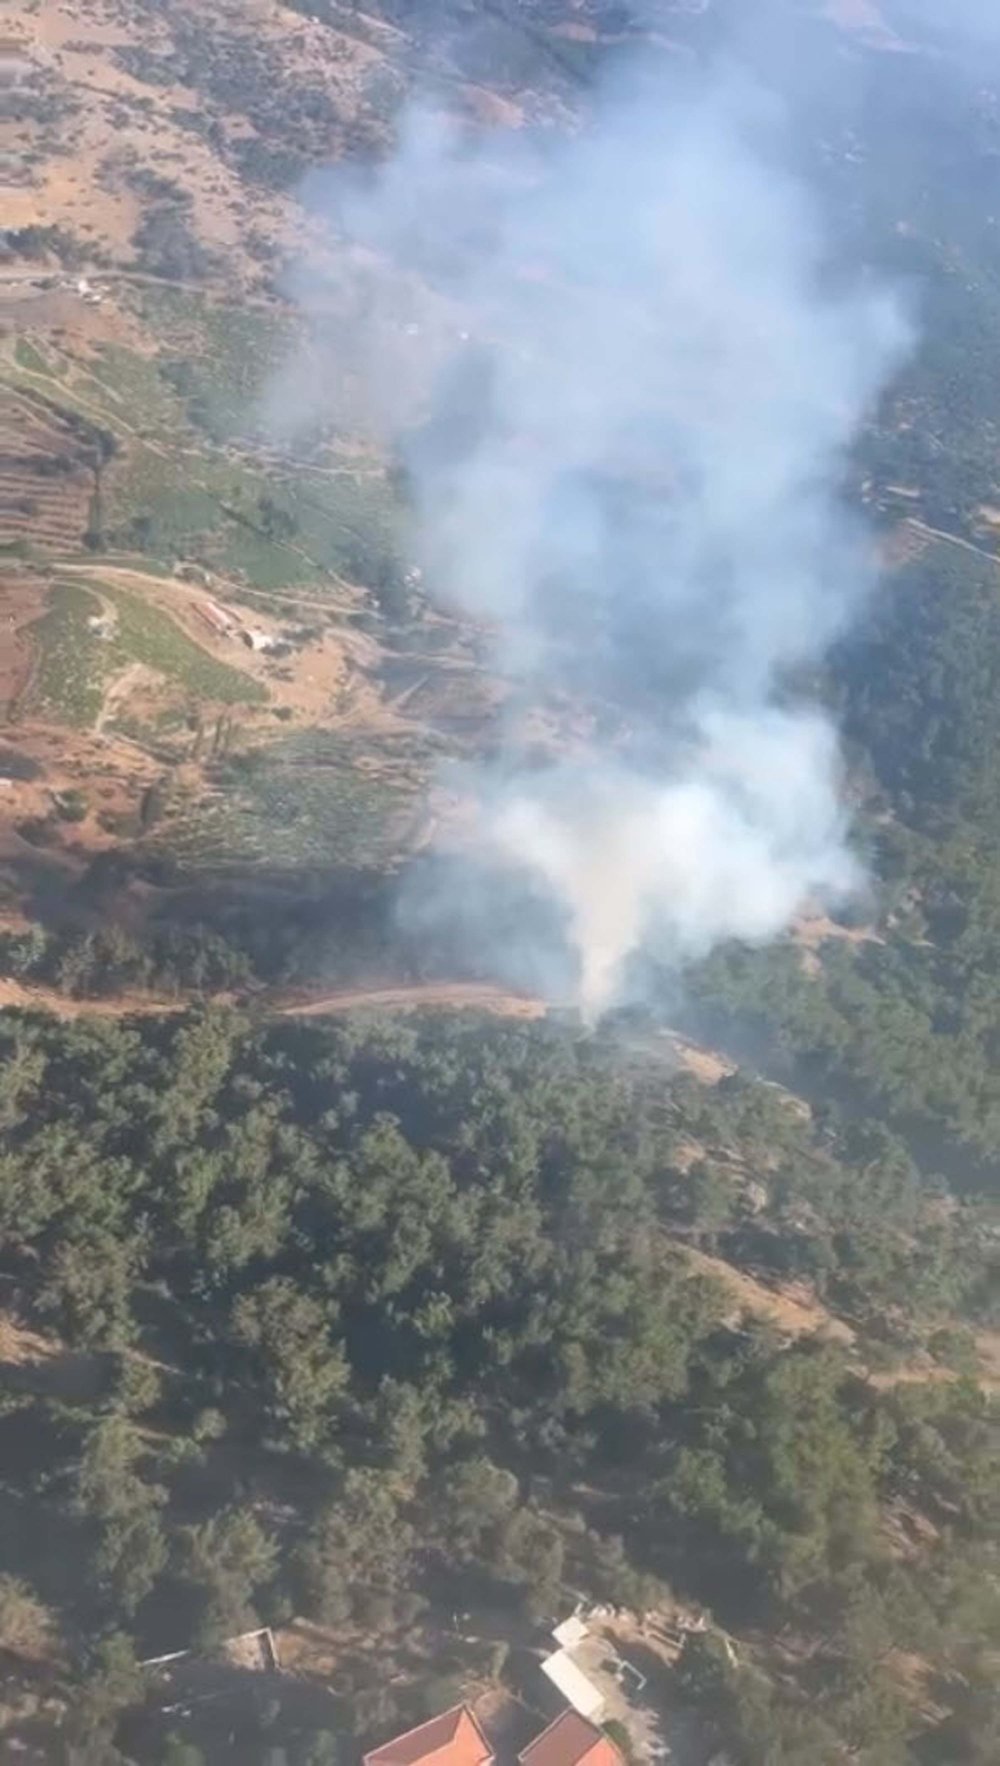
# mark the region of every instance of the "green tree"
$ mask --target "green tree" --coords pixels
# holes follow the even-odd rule
[[[92,1560],[95,1573],[101,1583],[109,1586],[119,1609],[124,1615],[132,1615],[166,1568],[169,1552],[167,1539],[157,1512],[150,1506],[122,1515],[114,1515],[107,1520]]]
[[[413,1541],[413,1529],[403,1513],[392,1481],[383,1473],[360,1467],[347,1474],[339,1501],[322,1512],[297,1558],[303,1604],[309,1616],[329,1624],[348,1616],[358,1595],[373,1591],[391,1598],[399,1590],[408,1572]]]
[[[86,1766],[97,1766],[115,1758],[112,1741],[119,1719],[130,1706],[138,1702],[143,1689],[142,1672],[137,1663],[131,1638],[121,1632],[114,1632],[98,1641],[82,1666],[81,1686],[70,1713],[69,1730],[78,1758],[86,1762]]]
[[[162,1766],[206,1766],[205,1756],[200,1748],[172,1733],[166,1737],[161,1758]]]
[[[14,1654],[32,1657],[46,1654],[50,1651],[56,1636],[52,1614],[37,1597],[28,1584],[21,1579],[5,1573],[0,1573],[0,1647]]]
[[[692,1167],[686,1179],[686,1215],[698,1239],[714,1247],[717,1243],[720,1232],[731,1222],[735,1209],[736,1195],[732,1178],[723,1166],[712,1160],[699,1160]]]
[[[316,1448],[331,1428],[333,1406],[346,1387],[349,1371],[341,1345],[331,1340],[328,1310],[286,1278],[275,1278],[239,1297],[233,1307],[233,1334],[236,1342],[254,1350],[256,1363],[268,1397],[268,1409],[278,1438],[286,1437],[289,1445],[303,1452]]]
[[[230,1508],[204,1522],[184,1529],[182,1566],[186,1578],[202,1590],[205,1600],[201,1631],[202,1640],[211,1643],[253,1628],[258,1621],[252,1602],[254,1594],[273,1579],[278,1561],[276,1544],[249,1509]]]
[[[118,1240],[109,1233],[92,1232],[84,1236],[68,1238],[56,1245],[48,1261],[44,1280],[38,1291],[37,1304],[40,1312],[52,1318],[71,1342],[96,1347],[119,1347],[131,1340],[136,1330],[130,1302],[138,1264],[137,1246],[133,1242]]]
[[[456,1563],[469,1563],[484,1558],[495,1558],[505,1525],[519,1501],[517,1479],[512,1473],[496,1466],[483,1456],[454,1465],[446,1471],[442,1485],[440,1509],[440,1541],[446,1555]]]

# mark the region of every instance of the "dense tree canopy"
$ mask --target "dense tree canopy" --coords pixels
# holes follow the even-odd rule
[[[974,1381],[875,1390],[840,1345],[784,1338],[745,1315],[700,1258],[705,1246],[772,1279],[808,1278],[878,1351],[878,1313],[888,1305],[902,1343],[930,1342],[962,1306],[974,1320],[983,1273],[978,1217],[944,1212],[897,1139],[877,1123],[823,1124],[774,1087],[734,1076],[709,1089],[641,1052],[560,1029],[443,1020],[259,1026],[231,1011],[205,1010],[166,1020],[60,1022],[11,1012],[4,1016],[0,1255],[12,1305],[92,1365],[90,1396],[70,1403],[45,1386],[11,1385],[0,1430],[23,1523],[4,1526],[11,1567],[0,1610],[13,1649],[58,1634],[91,1688],[75,1719],[101,1737],[137,1694],[131,1658],[194,1639],[202,1646],[295,1611],[328,1625],[405,1626],[441,1599],[550,1619],[577,1588],[644,1606],[669,1582],[736,1626],[754,1618],[819,1629],[827,1662],[820,1710],[772,1692],[759,1709],[757,1672],[726,1679],[724,1730],[749,1766],[849,1736],[902,1736],[910,1722],[857,1658],[860,1611],[878,1607],[889,1647],[907,1647],[920,1613],[933,1614],[913,1648],[987,1650],[995,1633],[985,1542],[996,1539],[995,1417]],[[886,1543],[887,1515],[915,1504],[945,1540],[924,1562],[897,1563]],[[581,1489],[603,1492],[591,1523],[569,1522]],[[949,1643],[937,1615],[961,1602],[969,1620]],[[994,1719],[974,1698],[960,1718],[974,1737]]]

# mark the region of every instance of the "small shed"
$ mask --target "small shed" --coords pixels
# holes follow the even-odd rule
[[[554,1628],[551,1635],[561,1648],[571,1650],[589,1635],[588,1627],[578,1614],[573,1614]]]

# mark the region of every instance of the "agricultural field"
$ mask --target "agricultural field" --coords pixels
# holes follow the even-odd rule
[[[163,820],[146,845],[192,873],[264,868],[273,873],[335,869],[384,870],[411,842],[424,818],[422,808],[427,782],[427,753],[414,741],[359,745],[311,733],[215,761],[207,767],[208,791],[193,792],[180,782],[166,797]]]
[[[254,419],[271,374],[278,369],[295,343],[301,327],[291,314],[281,309],[233,305],[168,286],[142,288],[136,292],[137,311],[149,333],[158,340],[158,373],[184,403],[189,420],[212,440],[219,442],[240,437],[255,429]]]
[[[39,502],[65,503],[65,473],[54,467],[56,495],[40,481],[41,469],[27,457],[10,459],[4,487],[18,520],[11,537],[29,533],[33,546],[80,544],[87,532],[93,545],[140,550],[156,562],[192,557],[261,589],[313,585],[320,593],[337,574],[379,591],[400,574],[401,525],[384,469],[363,454],[317,462],[308,473],[248,440],[269,361],[278,358],[285,332],[258,315],[179,298],[169,303],[170,327],[154,355],[104,340],[84,352],[28,332],[18,337],[5,365],[13,396],[35,423],[74,431],[84,444],[93,431],[83,464],[102,449],[100,489],[88,481],[86,514],[72,523],[38,520]],[[156,323],[165,303],[158,301],[150,309]]]
[[[276,434],[268,389],[290,352],[309,348],[302,321],[282,282],[302,217],[290,189],[298,169],[346,144],[355,118],[374,129],[387,58],[364,27],[353,37],[264,5],[250,38],[233,12],[211,26],[188,0],[151,9],[143,0],[69,0],[67,7],[24,8],[30,96],[17,127],[27,172],[10,217],[20,240],[10,281],[1,283],[0,375],[14,419],[0,464],[5,543],[15,554],[24,583],[2,609],[14,634],[13,662],[0,681],[24,751],[50,764],[59,736],[93,812],[76,825],[49,830],[55,851],[154,850],[192,868],[388,864],[422,824],[432,700],[424,699],[411,718],[381,673],[382,650],[399,642],[399,615],[418,628],[426,613],[403,581],[411,557],[403,511],[386,461],[352,425],[332,416],[301,444]],[[47,819],[45,791],[13,786],[5,806],[14,824]],[[213,634],[197,604],[208,596],[242,612],[243,634]],[[349,338],[331,319],[323,344],[336,365],[350,360]],[[155,827],[138,813],[152,781],[159,785]],[[274,653],[251,654],[245,627],[254,622]],[[294,134],[296,160],[278,177]]]
[[[118,658],[141,663],[181,685],[194,700],[224,704],[260,704],[266,702],[267,694],[259,682],[217,660],[188,638],[171,619],[162,612],[135,597],[101,581],[100,593],[115,612],[115,629],[112,644]]]
[[[58,579],[51,588],[49,609],[33,629],[36,663],[33,678],[19,708],[21,714],[56,718],[81,727],[92,726],[100,714],[106,688],[115,675],[137,662],[176,684],[191,701],[224,704],[264,704],[267,692],[258,682],[216,660],[188,638],[163,612],[103,582],[86,588]]]
[[[93,725],[100,711],[106,686],[117,662],[111,647],[96,635],[89,622],[101,617],[101,602],[95,594],[74,584],[56,583],[51,590],[48,610],[32,629],[34,668],[29,687],[21,702],[19,712],[85,728]]]
[[[364,441],[331,432],[297,455],[264,437],[259,416],[268,380],[290,345],[297,323],[280,302],[236,302],[221,287],[201,290],[154,282],[106,282],[99,307],[48,293],[0,356],[25,445],[0,468],[14,517],[11,533],[33,591],[16,626],[20,668],[11,675],[10,704],[27,751],[45,756],[51,731],[63,729],[92,813],[67,828],[41,789],[17,790],[6,806],[21,825],[45,824],[50,847],[82,856],[115,845],[164,863],[177,875],[391,867],[422,833],[439,698],[425,692],[410,714],[382,665],[389,602],[397,619],[392,641],[421,648],[425,611],[404,586],[406,530],[386,466]],[[252,654],[238,635],[210,631],[201,604],[210,595],[258,624],[275,653]],[[452,642],[428,623],[426,647],[431,674]],[[105,776],[107,754],[114,754],[114,794]]]
[[[367,509],[373,500],[363,485],[332,479],[319,496],[302,497],[283,477],[267,473],[246,459],[202,454],[164,457],[153,446],[138,445],[112,481],[106,505],[107,542],[142,547],[155,558],[191,558],[247,586],[264,590],[307,589],[314,595],[336,597],[335,576],[358,581],[358,569],[373,551],[376,562],[385,552],[372,539],[361,540],[367,529]]]
[[[46,396],[30,383],[49,384],[43,375],[18,369],[18,383],[5,388],[5,436],[0,461],[0,501],[3,545],[19,552],[79,550],[91,522],[101,460],[101,442],[90,419],[72,405]],[[18,340],[19,349],[30,349],[23,339]]]

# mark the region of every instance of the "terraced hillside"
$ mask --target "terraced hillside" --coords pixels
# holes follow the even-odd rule
[[[222,718],[226,756],[268,771],[267,748],[310,729],[369,745],[374,772],[396,777],[396,761],[379,744],[404,738],[418,751],[465,753],[493,742],[505,688],[483,677],[474,636],[432,613],[420,589],[400,478],[367,436],[351,375],[358,345],[341,243],[320,228],[302,193],[312,167],[381,154],[406,96],[417,91],[454,116],[506,129],[562,126],[580,107],[595,69],[630,43],[665,59],[709,54],[731,6],[666,0],[638,14],[594,0],[475,11],[378,3],[361,13],[327,1],[229,0],[210,14],[195,0],[45,0],[17,8],[15,141],[22,154],[0,279],[1,369],[9,394],[0,468],[5,537],[32,586],[27,601],[8,602],[18,660],[6,691],[23,742],[62,726],[70,748],[87,731],[136,757],[137,778],[161,766],[168,797],[182,766],[186,829],[201,790],[213,826],[229,828],[227,784],[203,772]],[[919,435],[940,430],[945,364],[933,360],[872,429],[859,465],[865,498],[882,513],[953,522],[995,550],[987,376],[952,378],[962,415],[954,446],[933,444],[959,484],[951,507],[942,507],[938,466],[919,457]],[[962,256],[967,328],[987,315],[993,272],[971,228],[949,244],[939,171],[920,159],[910,187],[898,182],[906,235],[873,209],[860,217],[851,189],[853,100],[834,89],[817,129],[815,175],[866,252],[936,270]],[[856,9],[786,0],[804,54],[838,34],[838,58],[864,75],[874,97],[862,125],[878,140],[878,94],[928,77],[902,5]],[[293,450],[275,430],[267,394],[274,368],[294,350],[302,380],[337,387],[337,400]],[[288,268],[306,252],[324,291],[322,345],[311,337],[292,300]],[[230,633],[214,628],[199,605],[206,597],[239,613]],[[98,610],[68,614],[83,569]],[[102,846],[115,837],[86,820],[73,839]],[[59,682],[71,653],[79,662],[76,685]],[[404,325],[401,312],[386,314],[387,344]],[[555,741],[545,709],[538,714],[540,742]],[[341,853],[355,836],[334,816]],[[415,807],[391,826],[423,827]],[[39,815],[11,801],[13,824]],[[246,648],[251,624],[271,649]],[[357,754],[344,749],[341,770],[356,771]],[[120,828],[135,825],[139,792]]]
[[[0,456],[0,535],[4,544],[27,544],[46,552],[78,551],[89,531],[104,461],[101,433],[71,407],[40,393],[26,375],[12,388],[5,413]],[[42,360],[27,340],[18,340],[18,363],[27,364]]]

